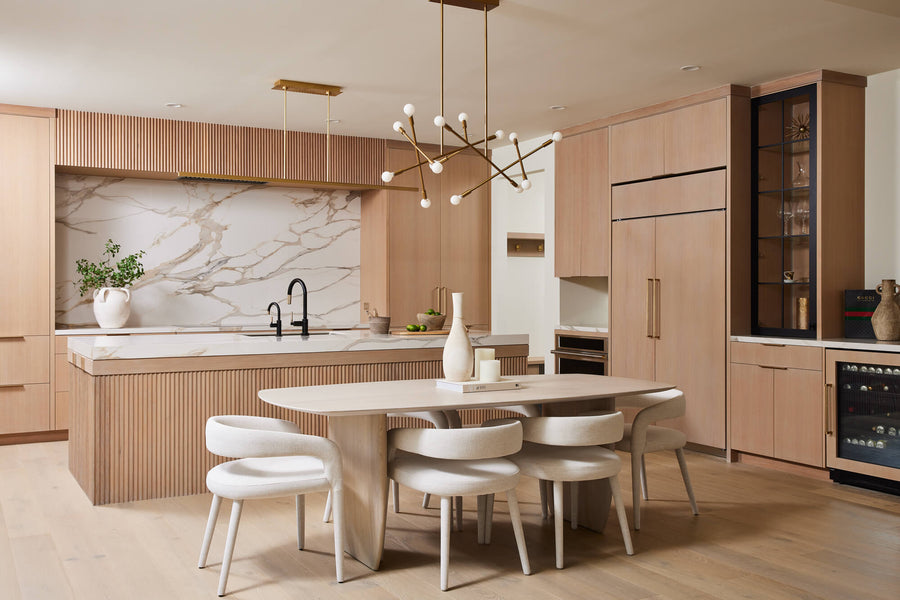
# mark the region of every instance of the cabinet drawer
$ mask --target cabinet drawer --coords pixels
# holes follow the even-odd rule
[[[50,429],[50,409],[49,384],[39,384],[8,387],[0,387],[0,434],[32,432],[33,431],[45,431]]]
[[[805,370],[822,371],[824,354],[822,348],[816,347],[788,345],[771,345],[759,343],[731,342],[731,362],[782,368],[805,369]]]
[[[623,185],[612,188],[612,216],[613,220],[700,211],[725,208],[726,198],[726,171],[715,171]]]
[[[50,362],[49,336],[29,336],[25,337],[0,338],[0,385],[12,384],[48,383],[50,378]]]

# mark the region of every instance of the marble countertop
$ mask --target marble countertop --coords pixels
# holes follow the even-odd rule
[[[798,338],[788,338],[753,336],[731,336],[731,341],[752,343],[792,345],[818,347],[829,349],[856,350],[878,352],[887,352],[900,353],[900,342],[879,341],[874,339],[850,338],[834,338],[821,340]]]
[[[132,336],[72,336],[68,338],[68,350],[73,353],[94,361],[100,360],[218,356],[312,353],[357,351],[443,348],[447,335],[408,336],[371,334],[368,330],[342,330],[313,335],[305,339],[298,335],[286,335],[281,338],[270,336],[255,336],[232,333],[165,334]],[[493,335],[489,332],[469,332],[473,347],[483,347],[528,344],[528,334],[502,335]]]
[[[566,331],[590,333],[597,333],[608,334],[609,330],[607,327],[602,327],[578,325],[558,325],[555,329],[562,331]]]
[[[237,333],[249,331],[269,331],[268,322],[262,322],[254,325],[206,326],[154,326],[108,329],[96,327],[60,327],[55,330],[55,335],[76,336],[123,335],[140,334],[192,334],[215,333]],[[368,330],[368,324],[347,324],[349,325],[329,327],[328,331],[361,330]],[[291,332],[294,328],[285,324],[284,330],[286,333]]]

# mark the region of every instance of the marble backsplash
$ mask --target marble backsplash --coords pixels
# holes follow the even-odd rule
[[[147,251],[142,260],[147,273],[132,287],[132,313],[126,326],[265,326],[270,322],[265,313],[270,301],[280,301],[286,324],[292,310],[301,313],[300,286],[295,287],[295,299],[289,307],[286,303],[288,282],[301,276],[308,288],[310,327],[346,327],[359,323],[360,273],[360,197],[358,192],[280,188],[220,183],[144,180],[58,174],[56,180],[56,321],[63,326],[96,326],[89,295],[81,299],[75,286],[75,262],[79,257],[97,261],[108,237],[123,247],[118,259],[141,249]]]

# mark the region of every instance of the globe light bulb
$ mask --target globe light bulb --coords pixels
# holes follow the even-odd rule
[[[505,133],[502,129],[498,129],[494,134],[496,139],[501,140],[502,140],[505,134]]]
[[[462,199],[463,198],[459,195],[452,195],[450,199],[451,204],[454,205],[459,205]]]
[[[391,182],[394,176],[394,173],[389,171],[385,171],[381,174],[381,178],[383,182],[387,183]]]
[[[415,107],[412,103],[407,103],[403,108],[403,112],[408,116],[413,116],[415,112]]]
[[[438,115],[434,117],[434,123],[436,127],[443,128],[446,123],[445,119],[442,115]]]
[[[433,173],[436,174],[440,174],[443,170],[443,165],[440,161],[435,161],[430,164],[430,168]]]
[[[461,123],[466,121],[468,120],[468,116],[467,113],[463,112],[458,115],[458,119]]]
[[[520,185],[523,190],[527,190],[531,189],[532,185],[531,181],[527,179],[526,179],[522,181]]]
[[[522,185],[518,185],[514,187],[515,192],[518,193],[522,193],[524,190]]]
[[[509,141],[514,142],[517,140],[517,133],[515,132],[511,132],[509,135]]]
[[[429,208],[431,205],[431,200],[427,198],[423,198],[420,202],[421,207],[425,208]]]
[[[563,135],[558,131],[554,131],[551,137],[554,143],[555,142],[559,142],[563,139]]]
[[[399,121],[395,121],[393,125],[393,129],[394,131],[399,133],[401,131],[402,127],[402,123]]]

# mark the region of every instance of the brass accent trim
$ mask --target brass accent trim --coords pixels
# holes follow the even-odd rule
[[[398,186],[372,185],[354,183],[276,178],[248,177],[208,173],[184,172],[178,171],[175,179],[184,180],[196,180],[233,183],[239,183],[251,185],[263,185],[268,184],[278,187],[298,187],[320,189],[354,190],[377,190],[418,191],[416,187]]]
[[[272,90],[284,90],[294,92],[310,94],[336,96],[342,94],[342,87],[317,83],[305,82],[283,79],[278,79],[273,86]]]
[[[482,11],[483,10],[489,11],[500,6],[500,0],[429,0],[429,2],[436,3],[442,3],[446,5]]]
[[[826,435],[831,436],[834,434],[834,429],[832,423],[832,407],[833,403],[831,402],[834,391],[834,387],[832,383],[826,383],[825,406]]]

